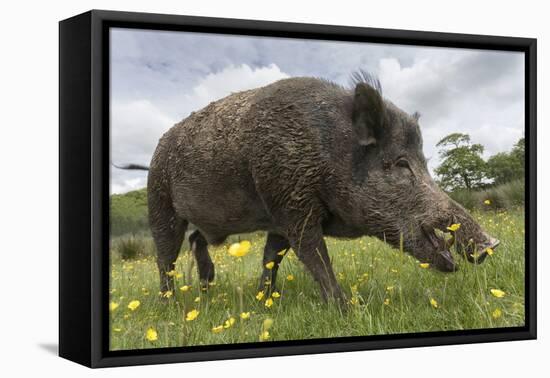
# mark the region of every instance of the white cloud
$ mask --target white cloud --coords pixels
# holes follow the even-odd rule
[[[143,188],[146,184],[146,177],[136,177],[134,178],[129,178],[124,180],[120,180],[117,182],[111,182],[111,193],[123,193]]]
[[[148,165],[156,144],[162,133],[175,123],[175,120],[169,117],[148,100],[136,100],[123,103],[113,102],[111,106],[111,161],[115,164],[135,163]],[[146,185],[146,171],[130,171],[122,170],[111,167],[111,193],[121,193],[140,188]]]
[[[281,71],[278,66],[274,64],[264,67],[252,68],[246,64],[238,66],[231,65],[226,67],[220,72],[208,74],[193,90],[193,94],[189,96],[194,101],[196,106],[200,108],[206,105],[210,102],[224,97],[233,92],[246,90],[264,86],[280,79],[289,77],[289,75]]]
[[[453,132],[466,133],[470,135],[473,143],[480,143],[485,146],[485,157],[510,149],[522,136],[524,125],[523,96],[524,92],[522,56],[497,52],[466,50],[449,50],[445,52],[435,50],[414,59],[411,65],[405,67],[395,58],[382,58],[379,63],[379,75],[385,96],[402,109],[410,113],[418,110],[422,115],[420,123],[423,134],[425,155],[429,158],[430,170],[439,164],[439,156],[435,146],[440,139]]]
[[[118,165],[133,163],[148,165],[158,141],[162,134],[182,118],[216,100],[235,92],[259,87],[290,76],[283,72],[274,64],[264,67],[252,68],[245,64],[239,66],[229,65],[219,72],[207,74],[189,93],[174,99],[180,106],[181,117],[172,117],[168,111],[164,111],[147,99],[141,99],[124,102],[113,101],[111,108],[111,161]],[[121,193],[144,186],[146,173],[142,171],[126,171],[112,168],[111,193]]]
[[[176,120],[168,116],[148,100],[136,100],[123,103],[113,102],[111,106],[111,159],[115,164],[123,162],[127,162],[127,159],[138,159],[132,163],[147,164],[153,150],[162,133],[174,124]]]
[[[422,114],[420,125],[423,133],[425,154],[430,160],[430,169],[438,164],[436,144],[442,137],[453,132],[469,132],[474,142],[486,145],[486,156],[509,149],[522,134],[524,127],[524,63],[522,53],[446,48],[289,39],[282,38],[235,36],[198,33],[166,32],[120,29],[112,33],[111,75],[111,92],[113,100],[113,163],[148,163],[160,135],[176,122],[208,104],[233,92],[258,87],[288,76],[306,76],[321,77],[346,85],[351,72],[359,68],[368,70],[380,78],[385,96],[397,106],[410,113],[418,111]],[[112,180],[120,191],[125,180],[147,176],[142,172],[117,171],[112,172]]]
[[[419,99],[433,94],[437,94],[441,95],[444,91],[446,76],[446,69],[435,61],[425,58],[415,61],[413,65],[408,67],[402,67],[396,58],[382,58],[379,63],[379,78],[383,86],[384,95],[401,108],[410,113],[421,110],[415,108],[419,106]]]

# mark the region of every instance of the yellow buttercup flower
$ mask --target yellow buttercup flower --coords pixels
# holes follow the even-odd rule
[[[138,300],[134,300],[130,302],[127,307],[132,311],[135,311],[140,305],[140,301]]]
[[[225,321],[223,327],[227,329],[228,328],[229,328],[234,325],[235,321],[236,321],[234,317],[230,317],[229,319]]]
[[[273,303],[273,299],[272,298],[268,298],[265,302],[265,307],[269,308],[272,307]]]
[[[487,248],[486,251],[486,253],[490,256],[492,256],[494,252],[495,251],[491,248]]]
[[[123,330],[120,328],[113,328],[113,331],[116,332],[120,332]]]
[[[490,205],[491,203],[492,202],[488,199],[486,199],[483,203],[486,205]]]
[[[260,342],[268,340],[270,337],[270,335],[268,331],[263,331],[260,335],[259,340]]]
[[[218,325],[220,326],[216,326],[212,328],[212,332],[215,333],[219,333],[223,331],[224,327],[223,325]]]
[[[272,261],[265,264],[265,266],[266,268],[270,270],[274,267],[275,263]]]
[[[387,286],[386,290],[390,292],[393,291],[394,287],[395,286]]]
[[[240,314],[240,318],[244,320],[249,319],[250,317],[250,312],[243,312]]]
[[[194,310],[189,311],[186,316],[186,321],[191,321],[195,320],[198,316],[200,312],[195,309],[192,309]]]
[[[269,330],[273,324],[273,319],[269,318],[267,318],[263,321],[262,328],[263,326],[263,330]]]
[[[430,298],[430,303],[433,308],[438,308],[438,303],[434,298]]]
[[[167,275],[171,277],[174,277],[176,275],[176,271],[174,270],[170,270],[172,271],[166,272],[166,276]]]
[[[419,266],[424,269],[425,269],[429,268],[430,264],[428,263],[420,263]]]
[[[286,254],[287,250],[283,250],[279,252],[278,251],[277,255],[282,256],[284,256]]]
[[[475,260],[477,260],[480,256],[481,255],[477,253],[473,253],[469,255],[471,256],[469,257],[471,257]]]
[[[285,278],[289,281],[293,281],[294,280],[294,276],[291,274],[290,274]]]
[[[384,301],[384,305],[389,305],[390,303],[390,299],[388,298],[387,297]]]
[[[502,311],[498,308],[496,308],[492,313],[492,317],[495,319],[500,318],[502,315]]]
[[[162,297],[167,298],[171,298],[173,296],[173,292],[170,290],[165,291],[162,295]]]
[[[454,232],[455,232],[459,229],[461,225],[460,223],[455,223],[457,224],[453,224],[447,227],[447,230]]]
[[[276,292],[273,292],[271,296],[274,298],[279,298],[281,296],[279,292],[275,291]]]
[[[119,306],[119,304],[115,302],[110,302],[109,306],[109,310],[112,311],[116,310]]]
[[[490,291],[493,296],[497,298],[501,298],[505,296],[507,294],[503,291],[498,289],[491,289]]]
[[[264,293],[265,292],[261,291],[257,293],[256,298],[258,301],[262,300],[264,296]]]
[[[231,256],[236,257],[243,257],[238,255],[241,254],[240,249],[241,251],[240,243],[234,243],[229,246],[228,252]]]
[[[158,334],[156,330],[151,327],[148,330],[147,328],[146,334],[145,336],[148,341],[156,341],[158,338]]]
[[[245,240],[239,243],[235,243],[230,246],[228,251],[231,256],[236,257],[242,257],[249,253],[250,247],[251,247],[251,243],[249,241]]]
[[[186,285],[183,286],[178,289],[183,292],[187,292],[191,287],[192,286]]]

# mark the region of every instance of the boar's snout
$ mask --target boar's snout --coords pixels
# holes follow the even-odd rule
[[[489,253],[486,251],[489,249],[494,249],[500,244],[499,240],[483,232],[485,241],[479,244],[474,247],[469,248],[466,254],[467,260],[471,263],[479,264],[483,262]]]

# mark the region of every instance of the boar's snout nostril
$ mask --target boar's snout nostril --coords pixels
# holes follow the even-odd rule
[[[489,247],[493,249],[499,246],[500,244],[500,240],[499,240],[495,238],[491,238],[489,242]]]
[[[478,251],[476,252],[470,253],[466,256],[469,262],[479,264],[483,262],[489,254],[488,249],[494,249],[500,244],[499,240],[486,234],[485,233],[486,240],[484,243],[478,246]]]
[[[500,244],[500,240],[497,239],[491,236],[486,233],[484,233],[484,236],[486,240],[484,247],[485,248],[490,248],[494,249],[495,248]]]

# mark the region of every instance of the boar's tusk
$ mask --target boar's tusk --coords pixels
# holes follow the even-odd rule
[[[454,265],[454,261],[452,256],[450,252],[451,251],[445,250],[439,252],[440,256],[441,256],[448,262]]]

